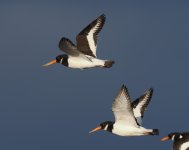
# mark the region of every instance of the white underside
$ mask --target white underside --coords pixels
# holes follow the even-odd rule
[[[182,144],[180,148],[180,150],[187,150],[185,149],[189,148],[189,142],[185,142],[187,143]]]
[[[148,135],[148,133],[154,131],[151,129],[147,129],[142,127],[128,126],[125,124],[115,123],[113,127],[112,133],[113,133],[120,136],[135,136]]]
[[[90,56],[84,56],[84,54],[81,58],[81,56],[79,57],[75,57],[69,56],[68,63],[68,67],[73,68],[83,69],[95,67],[103,67],[105,62],[105,60],[101,60]]]

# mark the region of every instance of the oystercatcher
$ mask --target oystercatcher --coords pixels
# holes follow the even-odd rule
[[[184,132],[180,133],[178,132],[174,132],[169,134],[167,134],[169,135],[165,137],[160,140],[162,141],[171,140],[169,139],[173,140],[173,150],[189,150],[189,132]]]
[[[152,96],[153,90],[152,88],[150,89],[143,95],[133,102],[131,104],[131,101],[127,88],[123,85],[119,91],[112,105],[112,110],[114,114],[115,118],[115,122],[110,121],[106,121],[102,123],[97,127],[88,133],[91,133],[100,130],[105,130],[113,133],[114,134],[121,136],[133,136],[152,135],[159,135],[159,130],[157,129],[147,129],[143,127],[142,126],[141,122],[142,120],[141,119],[143,116],[147,106],[149,103]]]
[[[97,67],[110,68],[114,63],[114,61],[110,60],[106,60],[98,59],[96,54],[97,44],[97,39],[98,35],[102,28],[105,22],[105,16],[103,13],[102,15],[92,22],[79,33],[76,38],[77,44],[78,45],[73,44],[70,40],[64,37],[60,40],[59,45],[60,50],[66,53],[67,54],[59,55],[55,59],[48,63],[42,66],[48,66],[57,63],[59,63],[67,67],[73,68],[84,69],[88,68]]]

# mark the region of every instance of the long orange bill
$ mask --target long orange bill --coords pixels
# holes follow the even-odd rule
[[[102,130],[101,126],[99,126],[89,132],[90,133],[92,133],[97,131]]]
[[[167,135],[166,137],[162,138],[161,141],[166,141],[170,139]]]
[[[52,60],[52,61],[48,63],[43,65],[43,67],[46,67],[53,64],[57,63],[56,59],[54,60]]]

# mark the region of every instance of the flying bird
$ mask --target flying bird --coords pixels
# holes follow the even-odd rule
[[[151,88],[147,91],[141,96],[137,99],[131,103],[131,101],[127,88],[123,85],[119,91],[112,105],[112,110],[114,114],[115,118],[115,122],[110,121],[106,121],[102,123],[97,127],[89,132],[90,133],[95,132],[99,130],[105,130],[117,135],[122,136],[133,136],[152,135],[159,135],[159,130],[157,129],[147,129],[143,127],[142,126],[142,119],[144,115],[144,113],[151,99],[153,93],[153,89]]]
[[[172,133],[168,134],[169,135],[165,137],[160,140],[162,141],[171,140],[169,139],[173,140],[173,150],[189,150],[189,132],[183,132],[181,133],[176,132]]]
[[[95,67],[111,68],[114,63],[114,61],[110,60],[106,60],[98,59],[96,53],[97,45],[97,41],[98,35],[104,25],[105,21],[105,15],[103,14],[93,21],[80,32],[76,38],[77,44],[76,46],[73,42],[68,39],[64,37],[60,40],[59,45],[59,49],[67,54],[59,55],[55,59],[48,63],[42,66],[48,66],[57,63],[59,63],[67,67],[74,68],[83,69]]]

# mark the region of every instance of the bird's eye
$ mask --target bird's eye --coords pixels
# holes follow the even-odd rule
[[[184,137],[181,135],[178,137],[181,139]]]

